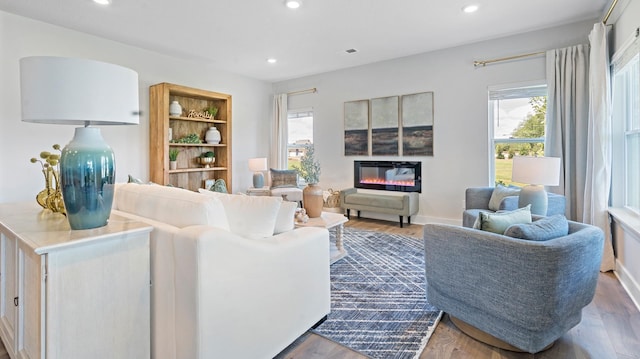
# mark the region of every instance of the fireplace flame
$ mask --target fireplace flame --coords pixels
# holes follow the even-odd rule
[[[365,178],[360,180],[361,185],[362,184],[369,184],[384,185],[407,186],[415,186],[415,180],[386,180],[382,178],[372,177],[368,178]]]

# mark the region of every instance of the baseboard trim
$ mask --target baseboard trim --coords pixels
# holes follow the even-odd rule
[[[616,269],[613,274],[617,277],[623,288],[627,293],[638,310],[640,311],[640,286],[629,272],[620,261],[616,260]]]

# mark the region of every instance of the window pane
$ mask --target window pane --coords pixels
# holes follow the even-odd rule
[[[626,156],[627,161],[626,166],[627,171],[626,176],[627,181],[626,182],[626,205],[635,210],[640,212],[640,181],[638,180],[640,177],[640,152],[640,133],[636,133],[627,136],[626,141],[627,146],[626,151],[627,155]]]
[[[535,155],[541,157],[544,155],[544,142],[509,142],[507,143],[496,143],[495,148],[495,184],[511,185],[523,186],[528,184],[512,182],[512,158],[519,155],[524,156],[531,156]]]
[[[292,169],[294,164],[299,167],[300,158],[304,155],[308,146],[313,144],[313,111],[293,111],[288,113],[288,168]]]

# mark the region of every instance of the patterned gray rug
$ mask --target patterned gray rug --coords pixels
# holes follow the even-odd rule
[[[424,254],[423,244],[421,240],[405,236],[345,228],[343,237],[348,256],[331,265],[331,312],[325,322],[316,329],[318,333],[374,358],[417,358],[426,345],[441,316],[441,311],[430,305],[425,299]]]

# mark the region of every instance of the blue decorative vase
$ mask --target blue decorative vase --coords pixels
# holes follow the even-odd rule
[[[111,212],[114,192],[115,172],[115,158],[112,150],[102,137],[99,128],[84,127],[75,129],[75,136],[71,141],[62,151],[60,163],[60,179],[63,198],[69,223],[73,230],[94,228],[106,226]]]

